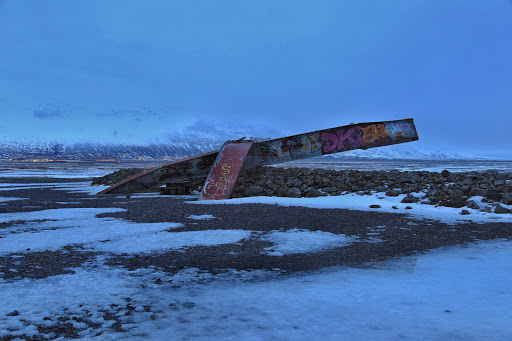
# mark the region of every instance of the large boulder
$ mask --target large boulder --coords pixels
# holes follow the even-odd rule
[[[503,207],[499,204],[498,204],[495,209],[494,212],[495,213],[500,214],[504,214],[512,212],[508,209],[504,207]]]
[[[398,190],[392,189],[394,190],[390,190],[385,193],[386,196],[395,197],[399,195],[400,195],[400,191]]]
[[[402,199],[401,203],[417,203],[419,200],[419,198],[412,196],[414,195],[408,194],[407,196]]]
[[[441,176],[445,178],[446,178],[450,177],[451,173],[451,172],[447,170],[443,170],[441,173]]]
[[[287,197],[298,198],[302,197],[302,192],[299,188],[293,187],[288,190],[286,194]]]
[[[479,188],[472,188],[469,193],[470,198],[471,197],[476,196],[486,196],[488,191],[487,189]]]
[[[512,194],[508,193],[504,193],[506,194],[503,194],[501,201],[504,204],[508,205],[512,205]]]
[[[478,210],[479,208],[480,210],[480,206],[473,200],[469,200],[467,206],[469,208]]]
[[[260,186],[256,185],[255,185],[247,188],[244,193],[244,196],[248,197],[252,196],[256,196],[261,195],[264,193],[264,188]]]
[[[318,197],[322,195],[322,194],[318,189],[314,188],[310,188],[305,191],[305,196],[310,198],[313,197]]]

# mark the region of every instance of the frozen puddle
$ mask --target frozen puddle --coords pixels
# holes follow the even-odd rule
[[[3,335],[14,335],[65,337],[57,327],[69,322],[76,336],[90,338],[98,335],[101,340],[132,339],[168,340],[170,335],[175,339],[209,340],[214,339],[258,340],[393,340],[397,339],[424,340],[509,340],[512,333],[512,270],[512,245],[510,241],[493,241],[434,251],[424,255],[399,259],[379,269],[333,268],[315,272],[264,280],[219,280],[202,284],[186,279],[197,275],[196,271],[183,271],[176,275],[184,285],[176,286],[166,282],[174,276],[149,269],[130,271],[104,266],[76,269],[75,273],[55,276],[37,280],[27,279],[11,282],[0,280],[0,323]],[[155,284],[156,278],[163,280],[161,285]]]

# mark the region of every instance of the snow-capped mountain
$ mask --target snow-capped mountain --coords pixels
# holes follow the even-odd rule
[[[56,160],[69,159],[75,160],[86,159],[159,159],[180,158],[208,152],[218,150],[226,140],[245,138],[265,138],[276,137],[280,134],[270,129],[227,122],[216,122],[198,121],[180,131],[172,131],[162,136],[157,137],[144,143],[119,143],[113,142],[69,141],[46,139],[10,139],[0,140],[0,158],[7,159],[52,159]]]
[[[493,158],[483,156],[466,154],[446,151],[422,151],[415,148],[414,145],[408,144],[401,145],[395,145],[376,148],[365,150],[354,150],[325,156],[325,158],[344,159],[378,159],[389,160],[393,159],[408,160],[485,160]]]
[[[47,139],[13,139],[0,141],[0,158],[7,159],[52,159],[56,160],[71,159],[75,160],[92,159],[158,159],[181,158],[212,151],[219,149],[226,140],[243,138],[276,138],[284,135],[280,132],[268,128],[221,122],[199,121],[180,131],[174,131],[145,143],[135,144],[108,142],[91,142],[63,141]],[[440,160],[480,160],[491,159],[490,157],[470,155],[445,151],[419,151],[414,144],[404,144],[363,150],[356,150],[324,156],[325,159],[347,159],[351,160],[374,159]]]

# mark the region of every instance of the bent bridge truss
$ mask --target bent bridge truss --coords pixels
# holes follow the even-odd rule
[[[228,199],[232,189],[241,170],[261,165],[269,165],[357,149],[365,149],[410,142],[419,139],[413,119],[401,120],[353,124],[259,142],[249,140],[227,141],[222,147],[220,151],[215,151],[167,163],[134,175],[104,190],[98,194],[108,194],[142,192],[167,184],[185,182],[197,178],[206,178],[200,197],[204,200]]]

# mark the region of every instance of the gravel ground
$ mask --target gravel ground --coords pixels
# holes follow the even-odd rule
[[[241,243],[204,247],[190,247],[184,252],[173,251],[151,254],[111,254],[106,259],[106,264],[131,269],[154,267],[171,274],[190,267],[196,268],[216,274],[232,269],[243,270],[264,269],[284,273],[318,269],[335,265],[365,266],[394,257],[408,255],[435,248],[481,240],[512,237],[512,223],[462,224],[450,225],[431,220],[416,219],[406,215],[374,212],[337,209],[318,209],[257,204],[231,205],[192,205],[185,202],[193,199],[189,197],[131,197],[112,195],[92,196],[82,193],[70,193],[65,191],[43,188],[5,191],[0,191],[0,196],[26,198],[27,200],[8,201],[0,206],[0,213],[22,212],[48,209],[80,207],[103,208],[114,207],[123,208],[128,211],[101,215],[142,223],[165,222],[176,222],[185,225],[174,231],[189,231],[223,229],[242,229],[254,231],[286,230],[296,228],[322,231],[359,237],[362,242],[317,253],[286,255],[277,258],[260,252],[272,243],[260,240],[248,240]],[[62,250],[11,254],[0,257],[0,276],[6,279],[40,278],[69,272],[95,257],[98,253],[81,250],[81,245],[72,245]],[[17,179],[0,179],[3,182],[58,182],[61,180]],[[204,220],[190,220],[189,215],[212,214],[216,219]],[[0,223],[0,229],[4,229],[18,222]],[[4,269],[16,269],[15,273]],[[383,242],[373,242],[377,238]]]

